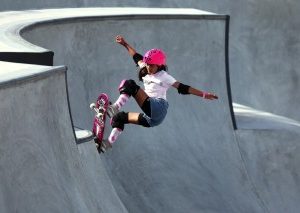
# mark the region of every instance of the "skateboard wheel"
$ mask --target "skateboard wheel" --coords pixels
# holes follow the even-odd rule
[[[103,113],[97,113],[96,117],[100,119],[104,118],[103,117]]]
[[[97,106],[96,105],[95,103],[91,103],[90,106],[91,109],[93,109]]]

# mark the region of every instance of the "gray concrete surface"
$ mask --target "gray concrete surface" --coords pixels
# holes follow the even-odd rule
[[[0,183],[0,201],[0,212],[100,212],[127,212],[116,194],[109,177],[106,175],[104,167],[100,161],[94,160],[97,166],[89,164],[90,168],[86,165],[86,155],[89,154],[88,159],[94,158],[99,159],[93,144],[86,144],[78,148],[76,144],[69,112],[65,78],[66,72],[65,67],[46,67],[0,62],[1,69],[0,74],[0,96],[1,100],[0,109],[1,126],[0,137]],[[15,72],[14,80],[7,78],[7,72]]]
[[[261,130],[277,130],[275,129],[281,130],[286,129],[291,131],[293,130],[298,131],[300,126],[298,121],[281,116],[276,115],[271,113],[259,110],[254,109],[250,107],[242,105],[235,103],[233,103],[234,111],[237,124],[238,128],[239,129],[248,130],[246,129],[254,130],[252,129]]]
[[[3,72],[3,78],[7,76],[5,70],[10,70],[8,77],[13,80],[4,79],[0,90],[1,102],[1,117],[4,121],[0,132],[2,153],[9,153],[8,149],[19,150],[20,158],[12,162],[11,155],[4,155],[0,161],[3,172],[1,176],[1,189],[0,202],[4,212],[18,211],[25,212],[53,211],[62,212],[213,212],[296,212],[299,207],[299,156],[298,152],[299,124],[295,121],[243,107],[237,108],[239,130],[234,131],[232,123],[226,82],[225,51],[225,19],[219,16],[209,20],[206,14],[204,19],[198,18],[185,19],[181,18],[169,19],[161,16],[151,20],[144,17],[136,19],[97,19],[51,22],[35,26],[22,32],[24,37],[31,42],[54,51],[54,63],[68,66],[67,85],[65,79],[66,73],[63,67],[47,67],[1,63],[6,68]],[[192,96],[178,96],[177,91],[170,91],[168,98],[170,105],[168,116],[163,124],[158,128],[147,129],[129,125],[111,151],[99,157],[91,141],[76,146],[72,124],[80,128],[90,128],[93,114],[87,106],[96,98],[98,93],[104,91],[109,93],[114,100],[118,95],[117,86],[122,78],[135,77],[135,68],[124,50],[113,42],[114,36],[119,33],[124,35],[141,53],[155,45],[164,49],[168,55],[169,72],[177,79],[202,89],[216,92],[220,98],[217,102],[208,102]],[[20,99],[27,108],[8,108]],[[132,99],[124,110],[139,110]],[[29,70],[37,70],[35,75],[23,76]],[[12,137],[15,129],[20,129],[20,136]],[[31,150],[42,145],[38,151]],[[18,187],[10,188],[15,182]],[[259,123],[261,119],[264,123],[263,127]],[[22,203],[16,202],[25,197]],[[39,159],[37,153],[43,155]]]
[[[173,212],[196,211],[207,208],[207,212],[214,211],[238,212],[245,207],[250,211],[258,211],[259,206],[249,184],[243,185],[246,180],[241,164],[219,167],[225,157],[231,162],[240,157],[236,149],[232,155],[233,144],[229,144],[223,147],[224,153],[215,158],[211,165],[196,165],[209,156],[218,152],[217,147],[222,134],[226,134],[230,140],[234,141],[227,94],[225,64],[225,20],[214,17],[210,19],[203,19],[197,19],[187,20],[178,18],[171,20],[164,18],[159,18],[152,20],[139,19],[135,20],[111,20],[107,22],[93,20],[73,22],[63,22],[44,25],[23,32],[24,38],[40,46],[53,50],[55,54],[54,60],[55,64],[67,64],[69,70],[68,77],[71,108],[75,127],[90,128],[93,114],[88,107],[101,91],[109,93],[114,100],[118,95],[117,86],[122,79],[127,77],[136,78],[136,69],[125,50],[114,43],[114,36],[120,33],[127,37],[142,53],[155,45],[162,48],[167,52],[170,72],[177,78],[187,83],[209,90],[213,90],[222,97],[218,103],[205,103],[200,99],[194,99],[177,95],[176,90],[170,94],[170,116],[161,128],[145,129],[138,127],[129,126],[112,152],[107,154],[104,160],[107,164],[109,172],[119,195],[129,212]],[[212,114],[212,120],[219,116],[227,123],[224,127],[222,122],[218,122],[219,126],[213,127],[222,130],[211,139],[203,137],[203,133],[210,131],[211,126],[197,121],[207,113]],[[199,126],[200,132],[193,133],[183,146],[185,138],[176,138],[189,130],[194,130],[193,126]],[[192,108],[186,109],[191,116],[178,115],[186,104],[186,99],[190,101]],[[210,183],[210,176],[214,176],[219,184],[223,189]],[[205,141],[215,143],[215,148],[209,148],[205,151]],[[136,32],[147,24],[148,30],[137,35],[130,32]],[[224,182],[221,174],[230,171],[229,180]],[[132,100],[126,109],[139,110]],[[188,125],[183,126],[175,124],[185,118]],[[190,149],[195,150],[188,159],[184,159]],[[202,108],[197,117],[192,116],[197,108]],[[245,198],[236,203],[231,202],[242,196]],[[192,197],[201,197],[206,194],[205,198],[199,200]],[[177,173],[186,167],[185,174]],[[223,194],[228,190],[232,191],[229,196]],[[203,173],[202,170],[209,170],[209,173]],[[168,130],[170,134],[162,134]],[[182,56],[179,52],[185,52]],[[218,202],[217,206],[212,204]]]
[[[296,0],[283,1],[277,0],[245,0],[241,1],[235,0],[187,0],[183,1],[177,0],[150,1],[146,0],[128,0],[124,1],[114,0],[104,1],[88,0],[90,1],[82,0],[73,1],[67,0],[61,1],[55,0],[51,1],[38,1],[34,0],[26,1],[17,1],[1,0],[0,11],[11,10],[18,10],[42,8],[87,7],[156,7],[195,8],[211,11],[221,14],[227,14],[231,16],[230,52],[230,62],[232,79],[233,97],[234,101],[246,105],[259,109],[295,119],[300,121],[300,115],[298,111],[300,99],[299,90],[299,75],[300,77],[299,64],[300,43],[299,36],[299,19],[300,2]]]
[[[297,132],[281,129],[283,130],[253,130],[241,131],[239,130],[235,133],[246,169],[256,191],[261,200],[263,200],[268,212],[289,212],[294,213],[298,212],[300,207],[299,200],[299,147],[299,130]]]

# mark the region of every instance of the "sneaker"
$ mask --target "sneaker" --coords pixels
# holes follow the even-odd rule
[[[111,118],[119,112],[119,109],[114,105],[109,105],[107,109],[107,113],[110,118]]]
[[[112,148],[112,146],[110,142],[106,139],[103,139],[100,145],[100,147],[98,147],[99,152],[101,152],[105,153],[107,150]]]

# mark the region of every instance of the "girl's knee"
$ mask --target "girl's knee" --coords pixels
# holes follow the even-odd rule
[[[149,124],[149,123],[146,118],[145,118],[143,114],[140,114],[138,118],[138,122],[140,126],[141,125],[145,127],[151,127]]]
[[[113,116],[113,118],[111,120],[111,126],[114,128],[118,128],[122,130],[123,131],[124,129],[124,125],[128,123],[128,113],[126,113],[122,111],[123,112],[120,112]]]
[[[121,81],[121,83],[119,87],[119,90],[120,94],[125,94],[129,96],[135,96],[140,88],[140,86],[138,86],[134,80],[130,79],[131,80],[125,80]]]

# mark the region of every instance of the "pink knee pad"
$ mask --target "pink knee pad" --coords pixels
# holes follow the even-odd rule
[[[130,97],[131,96],[135,96],[140,88],[136,83],[134,80],[130,79],[128,80],[122,80],[119,86],[119,90],[120,94],[126,94]]]
[[[123,80],[122,80],[118,88],[119,92],[120,90],[124,85],[127,80],[125,79]]]

